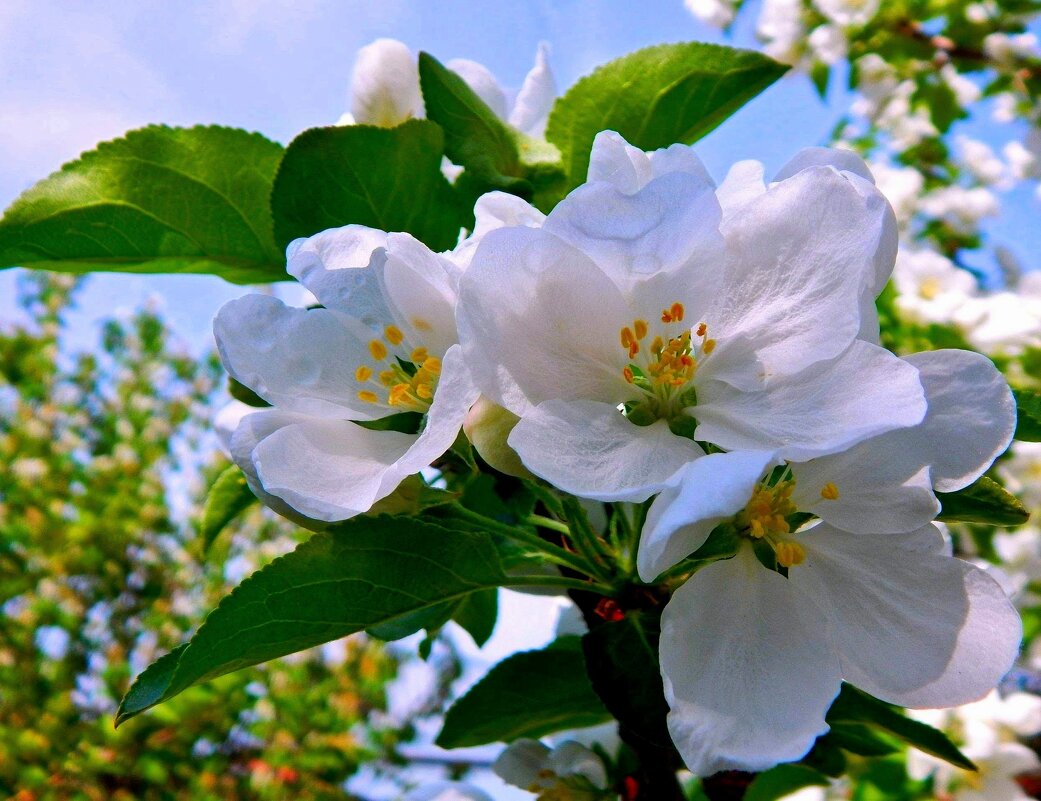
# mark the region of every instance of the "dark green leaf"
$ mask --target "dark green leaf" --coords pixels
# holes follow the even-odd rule
[[[271,405],[248,387],[235,379],[229,376],[228,381],[229,394],[235,399],[249,406],[257,408],[267,408]]]
[[[1014,391],[1017,408],[1017,421],[1015,435],[1016,440],[1036,442],[1041,441],[1041,394],[1030,390],[1019,389]]]
[[[837,721],[831,724],[831,729],[823,738],[841,749],[857,755],[873,757],[884,756],[895,752],[899,750],[892,742],[877,733],[866,725],[857,723]]]
[[[888,733],[902,742],[966,770],[976,770],[975,766],[951,741],[944,733],[926,724],[908,718],[897,708],[877,699],[845,683],[826,716],[827,721],[831,724],[847,722],[852,723],[862,723]]]
[[[469,633],[478,647],[482,647],[492,635],[498,616],[498,589],[490,589],[471,594],[461,601],[451,618]]]
[[[436,741],[441,747],[454,748],[502,741],[507,742],[526,737],[537,738],[556,731],[595,725],[609,721],[610,715],[595,694],[588,680],[580,637],[562,637],[545,649],[514,654],[498,664],[448,710],[442,730]]]
[[[705,135],[782,75],[788,68],[759,53],[704,43],[682,43],[645,48],[608,63],[575,84],[565,95],[558,99],[550,115],[546,132],[547,139],[559,148],[570,187],[585,181],[592,142],[597,133],[606,129],[617,131],[634,146],[648,150],[664,147],[677,142],[691,143]]]
[[[427,117],[443,128],[445,140],[444,149],[449,159],[474,174],[502,182],[500,188],[507,189],[513,184],[519,184],[520,164],[516,135],[455,72],[448,69],[429,54],[421,52],[419,56],[419,74]]]
[[[221,473],[210,489],[206,499],[200,531],[206,550],[231,521],[251,505],[259,502],[249,487],[239,466],[231,465]]]
[[[744,795],[744,801],[773,801],[795,792],[800,789],[811,786],[827,786],[829,782],[828,778],[818,771],[806,766],[797,764],[782,764],[760,774],[754,779]]]
[[[409,232],[436,251],[454,247],[465,218],[452,189],[440,170],[443,151],[442,129],[428,120],[410,120],[392,129],[363,125],[316,128],[301,133],[289,146],[277,175],[271,200],[276,238],[283,246],[298,237],[309,236],[326,229],[353,223],[385,230]]]
[[[1019,500],[994,481],[986,477],[982,477],[967,487],[952,493],[936,493],[942,508],[937,519],[946,522],[976,522],[999,526],[1016,526],[1026,522],[1030,514]]]
[[[171,128],[152,125],[98,146],[25,192],[8,208],[0,222],[0,267],[23,266],[77,273],[100,271],[160,273],[211,273],[237,283],[286,280],[284,254],[274,241],[269,198],[284,148],[255,133],[224,127]]]
[[[139,677],[120,705],[117,724],[173,696],[192,685],[238,669],[334,640],[358,631],[395,621],[506,583],[494,548],[486,537],[447,529],[417,519],[385,518],[358,518],[316,535],[288,555],[279,558],[241,583],[208,617],[186,646],[156,663]]]

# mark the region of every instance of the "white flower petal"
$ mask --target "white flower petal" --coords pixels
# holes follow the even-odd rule
[[[766,193],[766,186],[764,180],[764,168],[761,162],[754,160],[744,160],[733,163],[722,183],[717,187],[716,194],[722,209],[723,221],[727,220],[748,202]]]
[[[738,451],[706,455],[690,463],[677,474],[674,481],[660,493],[649,508],[640,541],[638,556],[638,572],[643,581],[652,583],[656,577],[698,549],[705,541],[716,525],[740,511],[748,502],[756,485],[774,456],[769,452]]]
[[[390,320],[380,285],[380,274],[386,255],[387,236],[385,232],[359,225],[349,225],[326,230],[307,238],[294,240],[287,249],[288,273],[300,281],[327,308],[343,312],[364,322],[374,328],[380,328]]]
[[[766,389],[756,392],[744,392],[727,383],[712,381],[698,387],[699,403],[693,412],[699,423],[695,433],[697,439],[713,443],[727,450],[777,450],[779,456],[796,462],[840,451],[868,438],[891,430],[918,424],[926,412],[926,403],[917,370],[888,351],[865,342],[855,341],[844,354],[830,362],[818,363],[799,374],[770,383]],[[706,365],[716,356],[713,352]]]
[[[890,235],[887,220],[893,215],[884,197],[876,190],[866,194],[864,180],[828,167],[813,167],[769,188],[766,193],[746,203],[721,226],[727,242],[726,276],[719,293],[720,304],[707,319],[710,334],[718,342],[713,358],[704,365],[714,377],[749,390],[780,376],[794,374],[817,362],[842,354],[861,328],[861,295],[875,285],[880,242]]]
[[[383,288],[391,312],[413,347],[424,346],[433,354],[442,354],[458,341],[455,322],[457,268],[407,233],[388,234],[387,254],[382,273]]]
[[[451,59],[445,66],[460,76],[469,87],[494,112],[496,116],[505,121],[507,117],[507,105],[505,93],[495,77],[487,67],[477,62],[466,59]]]
[[[804,756],[818,736],[829,729],[823,718],[840,687],[839,662],[827,647],[826,622],[817,606],[796,593],[791,583],[776,572],[765,569],[746,546],[735,558],[714,563],[697,572],[675,593],[663,613],[660,655],[666,698],[671,708],[668,723],[672,737],[689,770],[703,777],[725,769],[757,771]]]
[[[605,501],[642,501],[659,491],[684,464],[703,455],[701,448],[690,440],[673,434],[665,421],[660,420],[648,426],[639,426],[629,422],[613,405],[592,401],[549,400],[539,404],[519,421],[508,438],[509,445],[514,448],[527,468],[563,491],[586,498]]]
[[[843,663],[843,679],[880,698],[903,706],[920,707],[952,706],[979,699],[992,689],[1011,666],[1018,652],[1022,628],[1018,614],[998,585],[980,569],[944,553],[943,537],[931,525],[910,534],[869,535],[845,533],[822,522],[799,537],[808,554],[805,564],[790,569],[789,580],[806,599],[816,599],[832,622],[831,635]]]
[[[501,228],[511,226],[541,227],[545,218],[544,214],[519,197],[503,192],[491,192],[483,195],[477,200],[474,208],[475,224],[472,234],[464,239],[454,250],[444,255],[464,271],[469,267],[477,247],[488,232]]]
[[[609,182],[624,194],[635,194],[654,178],[673,172],[686,173],[700,178],[705,184],[714,185],[712,178],[691,147],[679,144],[654,151],[647,152],[631,145],[616,131],[601,131],[594,139],[587,176],[589,182]]]
[[[507,120],[511,125],[529,136],[542,137],[549,114],[556,99],[557,91],[555,79],[548,62],[548,46],[544,41],[538,47],[533,68],[527,74]]]
[[[554,748],[549,755],[546,766],[560,777],[582,776],[586,779],[596,788],[605,788],[608,784],[608,780],[605,767],[601,759],[592,751],[580,743],[569,740],[561,743]]]
[[[309,517],[326,521],[344,520],[369,510],[374,503],[391,492],[393,487],[384,492],[384,477],[416,441],[416,436],[393,431],[373,431],[345,420],[322,420],[313,418],[277,430],[258,443],[252,455],[258,478],[266,491],[281,498],[293,508]]]
[[[909,355],[906,360],[918,369],[928,400],[929,410],[923,423],[910,431],[907,446],[926,453],[934,485],[938,491],[951,492],[963,488],[981,476],[1012,441],[1016,422],[1015,402],[1006,380],[989,359],[980,354],[962,350],[940,350]]]
[[[351,85],[351,113],[356,123],[393,127],[411,118],[423,116],[423,104],[419,82],[417,60],[407,46],[397,40],[381,38],[360,49],[354,66]]]
[[[830,166],[840,171],[850,172],[863,178],[873,184],[874,178],[867,165],[861,157],[853,151],[839,148],[815,147],[810,147],[802,150],[786,163],[774,177],[772,182],[778,182],[788,179],[803,170],[812,167]]]
[[[609,182],[593,182],[579,186],[557,205],[546,219],[543,227],[591,257],[622,289],[647,276],[681,267],[701,272],[721,264],[723,259],[723,240],[718,231],[721,213],[712,185],[697,176],[682,172],[670,172],[652,180],[634,194],[627,194]]]
[[[544,230],[520,227],[494,230],[483,239],[461,283],[457,317],[461,340],[476,383],[489,398],[521,416],[534,405],[549,398],[626,398],[633,391],[621,374],[627,358],[619,343],[619,330],[632,319],[621,292],[603,272],[583,254]]]
[[[550,749],[537,740],[522,738],[510,743],[502,752],[492,765],[493,772],[507,783],[516,787],[526,789],[539,782],[539,772],[543,769],[550,754]]]
[[[214,332],[222,362],[231,375],[270,403],[285,410],[321,417],[369,420],[389,413],[386,409],[359,401],[356,394],[362,387],[355,377],[355,368],[370,360],[367,347],[367,330],[346,316],[326,309],[307,310],[289,307],[274,297],[252,294],[229,302],[221,308],[214,322]]]

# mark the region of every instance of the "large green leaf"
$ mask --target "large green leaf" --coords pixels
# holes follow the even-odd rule
[[[1017,408],[1017,422],[1015,434],[1015,439],[1033,442],[1041,441],[1041,394],[1030,390],[1014,390]]]
[[[98,146],[25,192],[8,208],[0,222],[0,267],[22,266],[78,273],[101,271],[160,273],[212,273],[235,283],[266,282],[286,279],[284,254],[274,241],[269,198],[284,148],[255,133],[224,127],[171,128],[152,125]]]
[[[829,781],[827,776],[808,766],[796,764],[781,764],[760,774],[750,784],[744,796],[744,801],[774,801],[809,786],[829,786]]]
[[[355,519],[312,537],[308,542],[249,577],[219,604],[187,644],[157,661],[139,676],[121,703],[117,716],[117,724],[175,695],[194,684],[252,665],[327,642],[376,625],[387,624],[506,582],[495,549],[485,536],[451,530],[418,520],[383,517]]]
[[[496,742],[507,742],[526,737],[536,738],[557,731],[595,725],[609,721],[611,717],[588,682],[580,637],[561,637],[545,649],[514,654],[498,664],[448,710],[437,744],[447,749]]]
[[[1026,522],[1030,514],[1019,500],[994,481],[986,477],[982,477],[972,484],[956,492],[948,493],[936,493],[942,508],[937,519],[947,522],[976,522],[999,526],[1015,526]]]
[[[271,200],[276,238],[283,246],[298,237],[309,236],[326,229],[353,223],[389,231],[409,232],[436,251],[454,247],[466,218],[454,192],[440,170],[445,145],[440,127],[428,120],[410,120],[392,129],[363,125],[316,128],[303,132],[290,143],[277,176]]]
[[[833,703],[826,717],[829,724],[844,723],[860,723],[880,730],[907,744],[956,766],[969,770],[976,770],[975,766],[951,741],[944,733],[924,723],[908,718],[897,708],[885,703],[850,685],[844,684],[839,695]]]
[[[239,466],[231,465],[220,474],[209,490],[204,507],[200,533],[203,539],[204,547],[208,548],[230,522],[251,505],[259,502],[249,487]]]
[[[633,145],[646,150],[664,147],[677,142],[691,143],[705,135],[782,75],[788,68],[759,53],[704,43],[665,44],[642,49],[608,63],[579,81],[556,102],[549,118],[545,137],[559,148],[571,187],[585,181],[592,142],[597,133],[606,129],[617,131]]]

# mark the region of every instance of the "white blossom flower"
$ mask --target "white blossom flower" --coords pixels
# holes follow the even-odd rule
[[[808,43],[813,54],[817,60],[827,65],[833,65],[846,58],[848,45],[844,31],[837,25],[826,24],[815,27],[808,37]]]
[[[871,162],[870,167],[871,172],[880,191],[886,196],[893,208],[899,224],[903,227],[909,222],[917,209],[918,201],[924,187],[924,178],[918,170],[908,167],[898,167],[878,162]]]
[[[847,27],[862,26],[869,22],[875,15],[879,8],[881,0],[813,0],[813,4],[828,20],[837,25]]]
[[[613,133],[601,133],[594,144],[588,182],[562,201],[539,228],[507,227],[486,234],[461,284],[458,318],[467,360],[483,393],[521,418],[508,439],[528,469],[571,494],[602,500],[642,500],[657,492],[678,469],[704,452],[688,435],[724,449],[769,449],[794,460],[831,453],[886,430],[918,423],[925,410],[916,370],[888,352],[857,338],[864,329],[878,335],[872,300],[888,278],[895,248],[895,221],[885,200],[866,179],[844,167],[848,160],[866,168],[853,154],[806,151],[785,168],[771,187],[727,181],[717,194],[692,150],[680,145],[645,155]]]
[[[939,323],[950,323],[969,300],[977,295],[977,281],[971,274],[955,265],[948,259],[932,250],[923,249],[903,249],[898,253],[894,275],[894,282],[899,294],[896,299],[896,306],[907,319],[924,324]]]
[[[736,12],[733,0],[684,0],[684,5],[691,14],[704,23],[717,28],[724,28],[733,22]]]
[[[419,78],[417,57],[403,42],[383,37],[359,50],[351,81],[351,111],[341,117],[337,125],[368,124],[392,128],[408,119],[424,117],[425,113]],[[485,66],[467,59],[455,59],[447,62],[446,67],[457,73],[478,96],[503,120],[524,133],[534,136],[541,136],[557,92],[554,78],[548,63],[548,46],[542,43],[536,52],[535,63],[515,96],[511,97]]]
[[[698,549],[720,523],[739,539],[737,556],[703,567],[675,592],[663,614],[660,658],[671,733],[689,768],[701,776],[725,769],[757,770],[802,756],[828,727],[823,718],[843,679],[893,704],[927,707],[965,703],[980,697],[997,683],[1017,654],[1021,631],[1018,616],[999,585],[982,570],[950,556],[941,533],[928,522],[939,509],[932,490],[953,491],[975,480],[1008,444],[1014,427],[1014,405],[1002,375],[983,356],[964,351],[936,351],[909,357],[921,374],[931,408],[921,425],[867,440],[845,452],[771,470],[777,459],[770,453],[741,452],[714,454],[693,463],[651,504],[640,547],[639,573],[648,582]],[[768,546],[787,578],[761,564],[752,543]],[[822,519],[808,528],[797,528],[804,512]]]
[[[764,44],[763,50],[768,55],[784,63],[793,64],[797,63],[800,57],[800,43],[805,33],[803,18],[803,9],[801,0],[764,0],[757,22],[756,35]]]
[[[459,268],[406,234],[388,234],[356,225],[327,231],[289,245],[289,269],[325,306],[307,310],[288,307],[271,296],[249,295],[224,305],[213,325],[221,357],[230,374],[274,406],[243,417],[231,439],[232,456],[255,485],[305,516],[323,521],[341,520],[363,512],[446,451],[457,437],[467,411],[477,396],[457,342],[454,309]],[[404,412],[422,415],[422,429],[416,433],[362,426]]]
[[[507,783],[536,794],[540,798],[565,800],[571,798],[591,801],[602,798],[617,798],[607,791],[608,779],[605,766],[599,756],[585,746],[573,741],[566,741],[551,749],[536,740],[521,739],[509,744],[493,765],[493,771]]]
[[[956,140],[963,161],[973,175],[983,184],[1005,186],[1007,181],[1007,167],[996,155],[990,146],[981,141],[964,136],[959,136]]]
[[[1011,35],[999,32],[995,32],[984,38],[983,45],[985,53],[994,60],[1005,65],[1014,65],[1017,60],[1025,58],[1035,58],[1041,55],[1037,35],[1031,32]]]

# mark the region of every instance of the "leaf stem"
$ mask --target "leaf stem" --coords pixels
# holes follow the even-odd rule
[[[596,593],[601,595],[610,596],[614,594],[614,588],[602,582],[550,575],[551,576],[510,576],[504,586],[508,588],[521,586],[544,587],[558,587]]]
[[[536,526],[552,530],[570,537],[572,532],[570,528],[566,523],[544,516],[536,514],[532,514],[525,518],[526,522]]]

